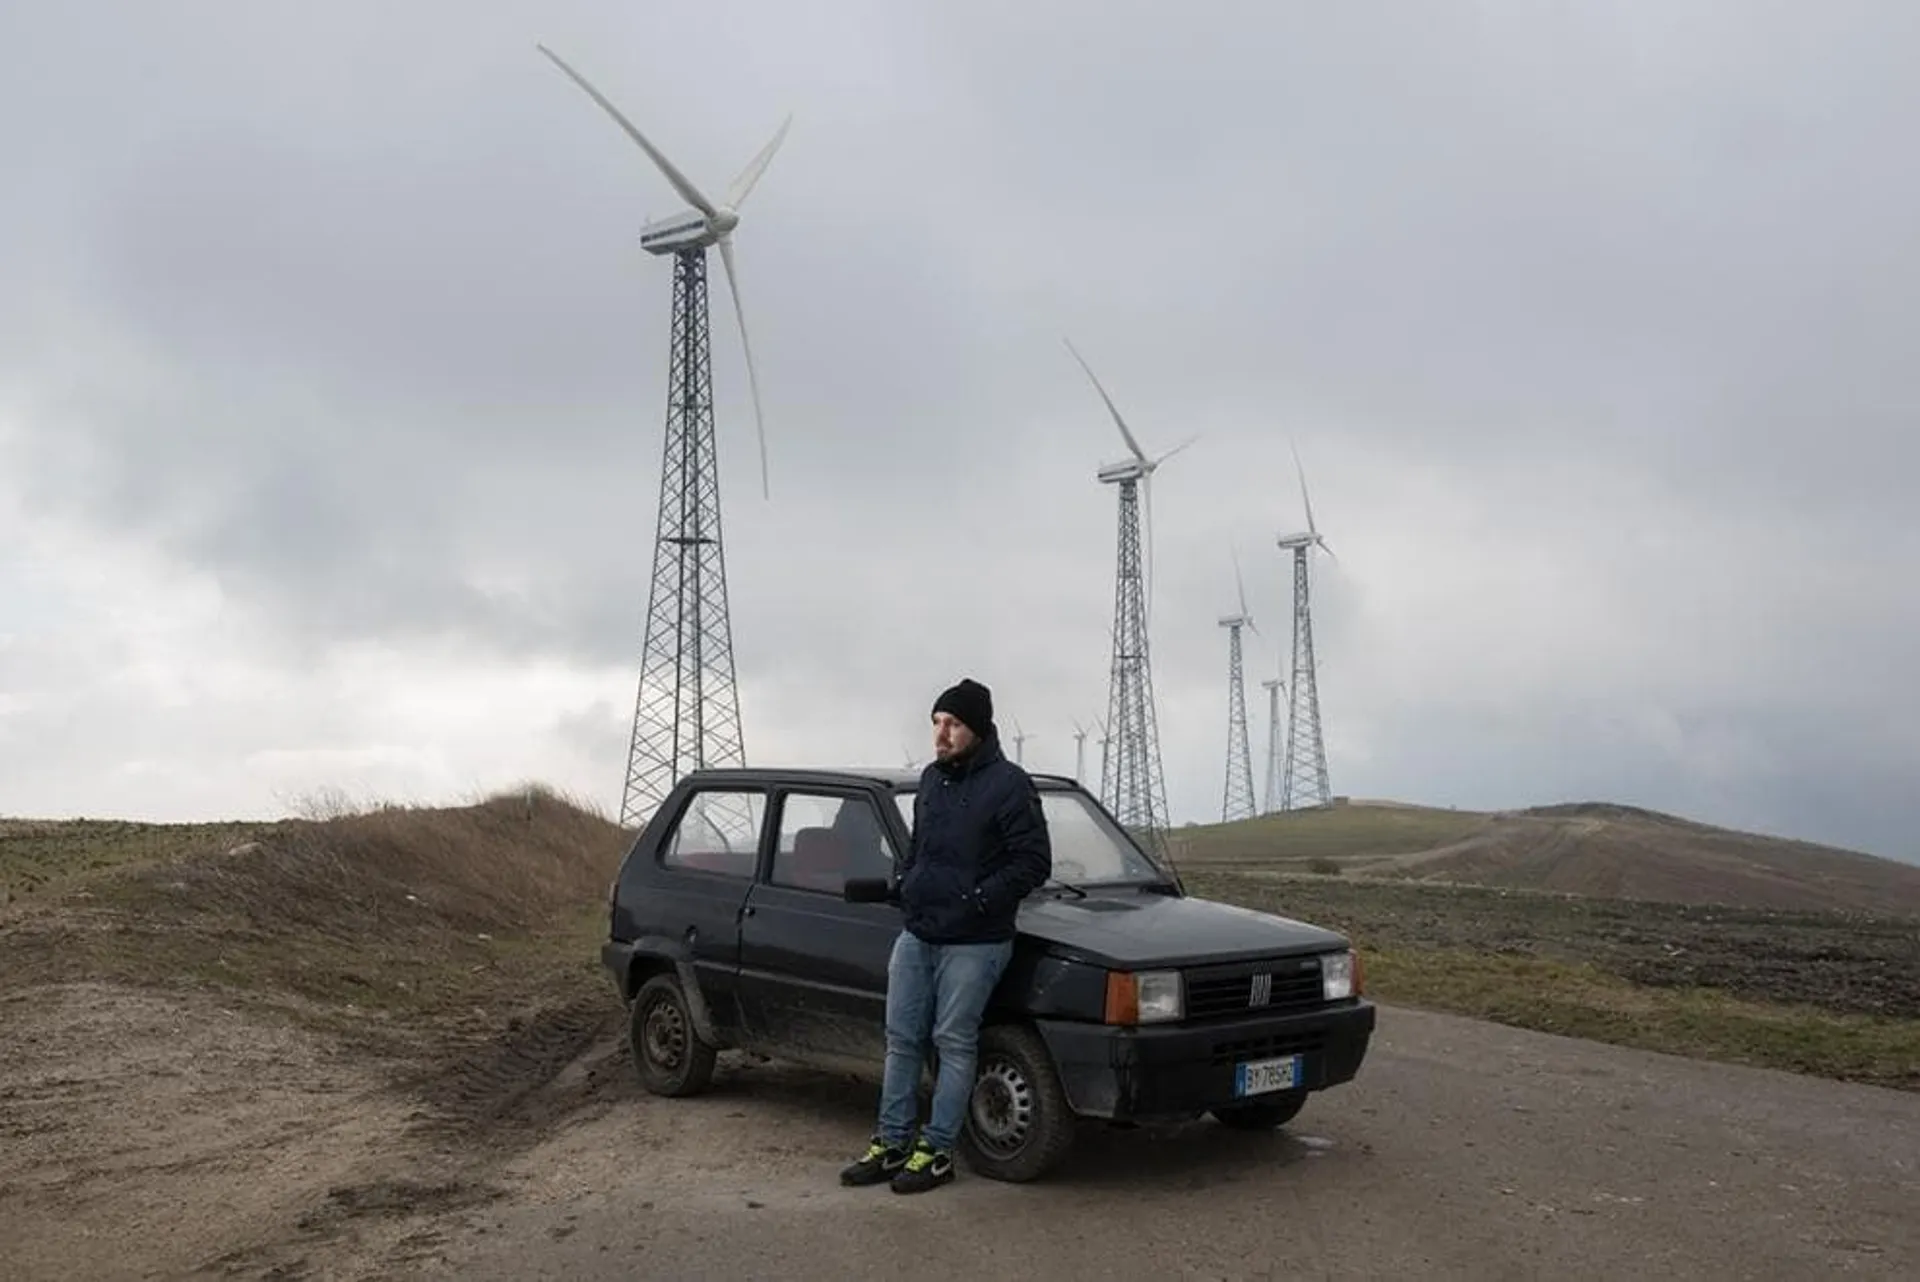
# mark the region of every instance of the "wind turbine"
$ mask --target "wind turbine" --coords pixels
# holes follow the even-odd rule
[[[1097,480],[1118,487],[1118,541],[1108,723],[1109,734],[1118,741],[1117,770],[1103,773],[1102,801],[1120,823],[1144,840],[1155,854],[1166,854],[1165,832],[1168,816],[1151,674],[1149,631],[1150,574],[1152,557],[1151,480],[1160,465],[1199,438],[1193,436],[1158,458],[1150,458],[1142,449],[1107,392],[1070,340],[1064,340],[1105,404],[1133,457],[1098,468]],[[1142,574],[1139,490],[1145,486],[1148,507],[1146,573]]]
[[[1017,718],[1014,718],[1014,733],[1011,737],[1014,743],[1016,756],[1016,763],[1023,763],[1024,757],[1024,743],[1031,736],[1022,731]]]
[[[708,316],[707,249],[717,246],[728,278],[752,391],[764,497],[771,497],[759,384],[741,301],[733,244],[742,206],[788,132],[790,116],[729,187],[721,202],[711,200],[593,85],[544,44],[537,49],[589,96],[640,147],[688,207],[643,224],[639,239],[644,251],[674,258],[666,427],[652,576],[622,808],[622,826],[640,826],[676,781],[695,768],[746,763],[727,592],[713,404]]]
[[[1143,450],[1106,390],[1085,360],[1069,340],[1063,340],[1100,395],[1133,457],[1125,461],[1103,465],[1096,476],[1100,482],[1120,484],[1124,498],[1131,493],[1135,481],[1139,483],[1144,503],[1145,545],[1144,549],[1145,611],[1150,624],[1154,560],[1152,476],[1159,466],[1197,441],[1198,435],[1192,435],[1157,458],[1151,458]]]
[[[1258,631],[1247,605],[1239,561],[1236,549],[1233,557],[1239,612],[1219,619],[1219,625],[1229,632],[1228,715],[1228,742],[1222,814],[1222,823],[1254,817],[1256,813],[1248,736],[1242,655],[1242,628]]]
[[[1073,736],[1075,743],[1075,770],[1074,777],[1077,782],[1084,782],[1084,750],[1085,742],[1089,732],[1076,718],[1074,722],[1075,730]]]
[[[1268,739],[1262,813],[1271,813],[1277,808],[1282,764],[1282,723],[1279,705],[1280,693],[1284,688],[1285,682],[1277,676],[1263,681],[1262,685],[1268,694]]]
[[[739,211],[785,138],[793,119],[789,113],[772,138],[736,177],[718,204],[697,187],[596,87],[543,43],[535,47],[583,90],[641,147],[680,197],[691,207],[645,223],[639,236],[642,249],[657,255],[678,255],[701,252],[714,245],[720,252],[740,331],[754,409],[763,483],[763,498],[771,497],[760,392],[742,305],[732,237],[741,220]]]
[[[1309,554],[1317,546],[1333,557],[1334,553],[1317,528],[1297,447],[1292,447],[1308,526],[1307,532],[1280,536],[1276,545],[1293,555],[1294,635],[1285,762],[1281,774],[1280,809],[1296,809],[1296,786],[1302,796],[1313,798],[1309,805],[1326,805],[1332,800],[1322,731],[1311,620]]]
[[[1108,777],[1109,762],[1110,758],[1109,749],[1111,737],[1105,722],[1096,723],[1100,732],[1097,742],[1101,750],[1101,796],[1105,796]]]

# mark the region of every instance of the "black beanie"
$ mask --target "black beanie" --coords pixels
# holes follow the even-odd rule
[[[932,713],[947,712],[969,727],[976,735],[984,739],[994,736],[992,697],[989,688],[969,678],[964,679],[941,693],[934,703]]]

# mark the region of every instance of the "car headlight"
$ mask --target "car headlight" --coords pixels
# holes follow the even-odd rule
[[[1108,973],[1104,1019],[1109,1023],[1125,1025],[1169,1022],[1181,1019],[1184,1012],[1183,987],[1180,973],[1176,970]]]
[[[1346,1000],[1359,994],[1359,977],[1357,955],[1351,950],[1342,952],[1326,954],[1321,957],[1321,975],[1323,1000],[1329,1002]]]

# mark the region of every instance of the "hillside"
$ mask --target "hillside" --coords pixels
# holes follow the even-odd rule
[[[616,825],[542,788],[495,796],[472,806],[433,808],[378,807],[328,818],[253,823],[157,824],[102,820],[0,822],[0,995],[45,984],[104,983],[207,994],[299,1022],[340,1029],[342,1011],[357,1035],[411,1060],[413,1051],[448,1052],[468,1036],[483,1040],[524,1003],[544,1007],[554,995],[549,958],[571,974],[558,991],[564,1001],[583,992],[605,1005],[592,953],[607,886],[628,839]],[[430,1030],[415,1022],[428,1013],[452,1020]]]
[[[1556,892],[1609,898],[1794,911],[1832,910],[1920,915],[1920,867],[1846,850],[1710,826],[1654,811],[1605,803],[1573,803],[1494,813],[1434,809],[1390,803],[1357,802],[1325,809],[1270,815],[1237,823],[1179,829],[1175,854],[1185,867],[1229,871],[1318,872]]]
[[[0,820],[0,1202],[12,1276],[119,1276],[137,1251],[145,1275],[314,1277],[309,1254],[334,1241],[393,1251],[397,1272],[411,1274],[407,1214],[483,1205],[501,1195],[498,1166],[624,1080],[618,1069],[620,1006],[598,962],[608,883],[629,839],[613,822],[539,787],[440,809],[384,806],[322,818],[227,824]]]

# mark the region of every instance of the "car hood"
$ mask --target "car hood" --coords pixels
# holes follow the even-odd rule
[[[1325,951],[1348,946],[1344,936],[1312,924],[1215,901],[1132,890],[1094,890],[1083,899],[1044,893],[1027,899],[1019,914],[1019,932],[1051,945],[1053,950],[1097,964],[1116,967],[1176,966]]]

